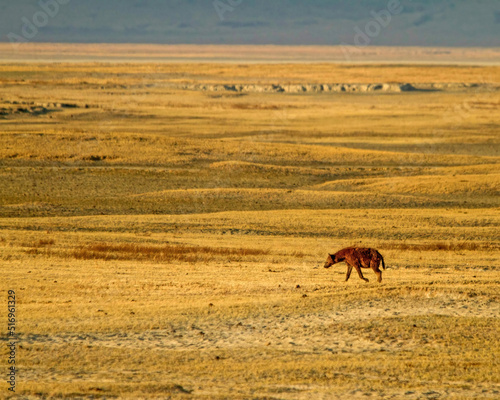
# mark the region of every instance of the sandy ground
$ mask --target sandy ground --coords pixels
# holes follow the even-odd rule
[[[71,343],[87,343],[107,347],[126,347],[134,349],[203,349],[207,350],[222,349],[248,348],[271,344],[282,349],[299,349],[310,352],[319,351],[327,351],[333,353],[356,353],[407,350],[415,349],[416,343],[400,341],[396,339],[390,343],[379,343],[359,338],[357,334],[337,333],[330,332],[332,324],[364,321],[381,318],[430,315],[488,318],[496,318],[500,313],[500,303],[479,299],[466,299],[451,295],[440,295],[415,303],[414,298],[405,301],[386,299],[343,305],[339,307],[333,307],[331,311],[292,315],[271,316],[267,318],[249,318],[242,320],[215,320],[203,323],[183,326],[172,325],[169,329],[162,329],[147,331],[140,333],[104,334],[82,334],[28,335],[25,339],[27,344],[48,343],[55,345]]]
[[[236,318],[232,316],[208,318],[196,322],[172,323],[169,327],[140,332],[98,333],[27,335],[22,342],[29,346],[42,346],[56,352],[64,346],[78,347],[83,346],[105,349],[128,349],[138,353],[169,351],[196,354],[201,358],[205,354],[221,354],[221,359],[248,353],[255,354],[256,359],[270,357],[263,349],[269,348],[272,352],[293,353],[298,360],[305,356],[331,357],[348,356],[360,357],[381,354],[394,355],[400,353],[417,351],[421,346],[433,346],[432,342],[422,344],[422,340],[406,340],[399,337],[369,339],[354,330],[345,331],[345,326],[384,319],[434,315],[456,317],[497,318],[500,313],[500,303],[487,298],[470,298],[465,295],[429,293],[426,299],[407,298],[404,302],[400,299],[383,298],[332,306],[331,310],[311,312],[268,315],[263,317]],[[369,398],[398,399],[452,399],[456,398],[497,399],[500,395],[500,385],[479,383],[470,388],[470,382],[446,382],[450,387],[444,389],[441,382],[428,381],[426,390],[405,389],[404,379],[399,381],[400,387],[379,391],[363,389],[343,389],[335,386],[314,384],[294,385],[273,384],[261,386],[255,381],[251,398],[296,399],[316,398],[322,399]],[[194,380],[179,386],[181,392],[175,398],[233,398],[249,398],[248,388],[227,387],[223,382],[199,383],[193,375]],[[24,372],[26,378],[31,381],[43,379],[60,382],[70,382],[76,377],[71,374],[67,376],[56,371],[41,374],[35,369]],[[351,373],[338,369],[326,373],[332,380],[339,378],[355,381],[379,380],[381,376]],[[99,372],[87,373],[83,376],[76,376],[78,380],[102,381]],[[304,290],[297,288],[298,295],[303,292],[305,302],[309,296],[314,297],[316,290]],[[129,379],[141,378],[139,372],[130,371]]]

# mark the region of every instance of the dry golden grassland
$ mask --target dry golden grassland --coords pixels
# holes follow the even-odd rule
[[[18,340],[16,393],[23,398],[106,398],[293,399],[316,398],[494,399],[500,397],[500,222],[499,89],[500,67],[435,65],[248,64],[4,63],[0,67],[0,227],[1,293],[6,304],[7,290],[15,290]],[[288,84],[411,83],[417,90],[406,92],[324,93],[284,93],[223,90],[185,90],[186,85],[214,84],[271,85]],[[345,264],[323,269],[327,254],[351,245],[379,248],[388,267],[379,285],[372,271],[366,270],[367,284],[354,275],[345,283]],[[8,342],[6,306],[1,310],[2,344]],[[2,370],[6,371],[8,346],[2,345]],[[6,382],[1,384],[0,398],[9,397]]]

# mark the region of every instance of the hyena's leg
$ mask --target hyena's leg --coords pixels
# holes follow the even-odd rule
[[[347,270],[346,277],[345,281],[347,282],[351,274],[353,267],[353,266],[347,263]]]
[[[377,281],[380,283],[382,280],[382,273],[380,269],[379,268],[380,260],[372,260],[370,265],[373,270],[377,276]]]
[[[369,280],[363,276],[360,265],[360,263],[361,262],[357,261],[354,263],[354,267],[358,273],[359,277],[366,282],[369,282]]]

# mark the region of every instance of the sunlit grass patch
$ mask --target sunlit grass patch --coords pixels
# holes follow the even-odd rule
[[[356,333],[364,336],[370,340],[377,341],[389,341],[396,340],[407,341],[412,340],[421,345],[431,343],[437,346],[444,346],[465,352],[469,350],[484,351],[478,347],[484,340],[493,343],[498,342],[498,332],[500,328],[500,321],[492,318],[458,317],[442,315],[419,315],[415,316],[391,317],[351,325],[348,329],[349,333]],[[499,347],[495,346],[498,352]]]
[[[381,245],[381,248],[393,250],[414,251],[494,251],[500,249],[500,244],[495,243],[475,242],[468,241],[454,242],[439,242],[418,244],[404,243],[386,243]]]

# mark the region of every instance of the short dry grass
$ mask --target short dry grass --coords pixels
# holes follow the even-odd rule
[[[3,272],[0,291],[15,290],[18,301],[18,393],[25,398],[267,398],[280,399],[365,397],[421,399],[426,398],[499,398],[499,216],[498,91],[481,86],[455,91],[346,94],[230,93],[178,89],[185,83],[389,82],[498,84],[499,67],[383,65],[103,64],[98,63],[24,64],[0,64],[0,260]],[[379,285],[372,271],[364,271],[368,284],[353,276],[345,283],[345,264],[326,270],[322,267],[328,253],[349,245],[379,248],[387,266]]]
[[[388,266],[379,285],[371,271],[364,272],[371,282],[366,284],[354,276],[344,284],[345,267],[340,265],[331,270],[322,269],[323,255],[333,241],[326,239],[273,235],[232,235],[188,233],[133,235],[128,233],[80,232],[32,232],[31,242],[23,243],[24,229],[3,231],[2,253],[10,255],[5,262],[13,266],[8,285],[15,288],[18,298],[20,342],[18,357],[24,372],[20,382],[21,394],[54,397],[102,396],[126,398],[168,396],[178,397],[221,398],[328,396],[351,396],[357,394],[419,398],[430,392],[465,398],[495,398],[498,393],[498,311],[498,252],[494,250],[421,243],[402,252],[392,243],[374,243],[382,252]],[[163,248],[149,243],[183,241],[179,247],[192,252],[170,261],[158,261],[150,250]],[[79,257],[84,249],[104,250],[105,257],[84,254],[85,260]],[[208,261],[197,251],[209,247],[216,254]],[[251,250],[252,256],[239,257],[243,248]],[[339,248],[355,239],[337,241]],[[98,244],[103,236],[109,238],[106,245]],[[81,246],[78,242],[95,243]]]

